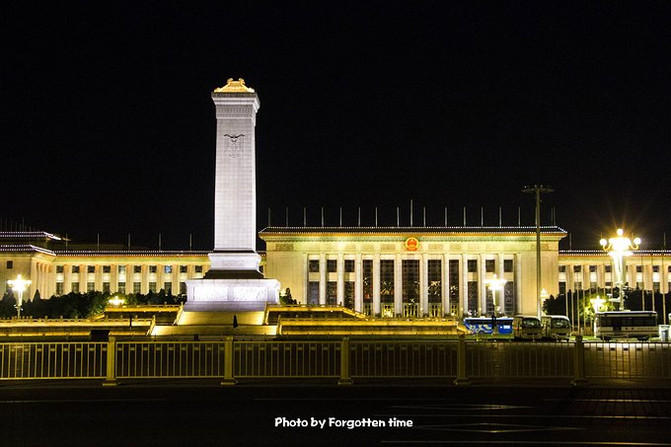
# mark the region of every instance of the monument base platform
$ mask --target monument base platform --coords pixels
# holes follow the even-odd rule
[[[278,304],[280,284],[276,279],[195,279],[187,281],[187,300],[184,306],[184,311],[188,312],[239,311],[257,311],[264,310],[268,304]]]

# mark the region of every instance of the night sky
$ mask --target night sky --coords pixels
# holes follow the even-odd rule
[[[380,225],[396,225],[396,206],[401,208],[401,225],[409,225],[409,205],[413,203],[415,225],[423,225],[422,209],[426,209],[427,225],[443,226],[446,206],[450,225],[462,225],[465,205],[469,225],[479,225],[482,206],[486,225],[497,225],[501,206],[504,225],[517,225],[519,206],[523,225],[533,225],[533,197],[520,191],[527,184],[550,184],[556,191],[543,197],[543,224],[549,224],[553,208],[557,224],[571,233],[572,248],[599,248],[598,239],[622,226],[644,239],[643,248],[661,248],[664,232],[671,236],[669,161],[671,142],[671,2],[446,2],[318,1],[316,2],[59,2],[5,6],[2,16],[2,129],[3,171],[0,216],[3,229],[18,224],[63,235],[80,242],[104,241],[124,244],[130,232],[133,244],[156,248],[160,232],[163,249],[185,249],[192,233],[194,248],[209,249],[213,246],[215,120],[210,91],[239,76],[259,93],[261,108],[256,120],[258,229],[267,226],[269,206],[273,225],[284,225],[288,206],[290,225],[303,225],[303,207],[307,207],[308,225],[320,225],[320,209],[324,206],[326,225],[339,225],[339,207],[343,208],[343,225],[356,225],[359,206],[363,225],[373,225],[376,206]]]

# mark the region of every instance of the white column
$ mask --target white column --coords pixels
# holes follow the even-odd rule
[[[376,253],[374,256],[373,265],[373,315],[381,315],[380,294],[380,255]]]
[[[402,260],[400,254],[396,254],[394,261],[394,310],[395,316],[402,314],[403,305],[402,300]]]
[[[337,301],[338,305],[344,305],[344,253],[338,253],[337,262]]]
[[[487,294],[486,294],[485,271],[485,253],[480,253],[478,261],[478,282],[479,298],[478,302],[479,304],[478,313],[481,315],[486,314],[487,309],[486,302]]]
[[[515,305],[514,314],[518,314],[522,313],[522,277],[521,254],[517,253],[514,260],[515,268],[514,267],[515,273]]]
[[[449,291],[450,291],[449,274],[449,254],[445,253],[442,258],[442,268],[441,272],[442,282],[442,315],[450,314],[451,306]]]
[[[309,301],[310,288],[309,285],[309,262],[307,253],[303,253],[302,258],[303,258],[302,281],[304,293],[302,294],[303,302],[300,302],[300,295],[292,299],[296,299],[299,304],[307,305]]]
[[[497,305],[503,315],[505,311],[504,301],[505,299],[505,283],[501,288],[501,289],[493,293],[493,299],[495,299],[495,307],[494,311],[496,312]],[[496,262],[497,264],[495,270],[498,272],[497,277],[500,279],[505,279],[504,259],[502,253],[498,253]]]
[[[461,264],[460,269],[462,284],[460,292],[460,299],[462,315],[465,315],[469,308],[468,297],[468,277],[467,258],[465,254],[462,254]]]
[[[360,253],[357,253],[355,259],[355,289],[354,293],[355,307],[355,312],[363,312],[363,278],[362,257]]]
[[[425,254],[422,253],[420,263],[420,305],[419,316],[422,317],[428,315],[429,308],[428,301],[428,272],[427,259]]]
[[[326,256],[322,253],[319,260],[320,283],[319,288],[319,305],[326,305],[326,298],[327,278],[328,280],[327,273],[327,267]]]

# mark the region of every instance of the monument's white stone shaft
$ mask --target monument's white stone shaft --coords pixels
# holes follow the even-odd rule
[[[256,212],[255,138],[255,117],[260,105],[257,93],[235,93],[213,92],[212,97],[216,107],[216,149],[214,237],[214,251],[254,252],[256,244],[256,230],[255,226]]]
[[[254,90],[245,86],[244,80],[235,81],[230,78],[225,86],[214,90],[212,94],[217,122],[216,133],[214,226],[214,250],[209,255],[211,266],[204,278],[187,281],[187,297],[186,310],[235,310],[264,308],[267,303],[278,302],[279,282],[273,279],[265,279],[259,270],[260,257],[256,252],[256,197],[255,132],[256,114],[260,106],[259,98]]]

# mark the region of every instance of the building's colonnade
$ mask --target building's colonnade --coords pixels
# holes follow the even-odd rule
[[[373,230],[366,232],[349,229],[299,229],[293,230],[273,228],[260,233],[267,247],[262,263],[265,275],[280,280],[283,295],[290,288],[292,297],[302,304],[341,305],[372,315],[403,317],[489,315],[494,311],[494,299],[501,314],[535,313],[537,291],[535,276],[535,236],[533,232],[508,229],[480,231],[464,229],[447,232]],[[210,267],[208,253],[191,251],[51,250],[39,244],[0,244],[0,280],[4,283],[20,274],[33,282],[23,297],[30,300],[37,290],[42,298],[74,292],[105,291],[112,293],[142,293],[168,291],[175,295],[184,292],[186,279],[202,278]],[[603,250],[582,250],[558,251],[558,242],[564,235],[563,230],[551,229],[543,233],[541,256],[542,286],[550,296],[578,290],[612,289],[614,280],[611,258]],[[627,283],[630,287],[663,293],[671,292],[671,252],[656,250],[638,250],[626,260]],[[503,288],[492,291],[491,285],[495,279],[505,281]]]

